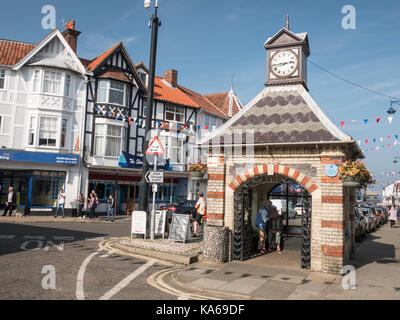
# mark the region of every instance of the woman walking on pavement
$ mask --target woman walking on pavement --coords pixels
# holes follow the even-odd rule
[[[393,228],[395,225],[398,218],[397,216],[397,212],[394,208],[393,205],[389,211],[389,219],[391,228]]]
[[[98,202],[97,196],[94,190],[93,190],[90,195],[89,203],[88,206],[90,214],[89,218],[92,219],[94,218],[95,214],[95,210],[97,206]]]

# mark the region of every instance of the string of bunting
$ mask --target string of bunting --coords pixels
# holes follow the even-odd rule
[[[353,123],[361,122],[365,124],[366,125],[374,121],[378,124],[383,122],[380,121],[384,118],[382,117],[377,117],[371,121],[370,120],[370,119],[357,120],[345,121],[339,121],[340,127],[344,127],[348,122]],[[393,116],[388,116],[387,119],[390,125],[392,122],[394,118]]]

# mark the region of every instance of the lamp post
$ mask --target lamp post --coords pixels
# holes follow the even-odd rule
[[[154,88],[154,84],[156,61],[157,42],[158,34],[158,29],[160,25],[161,27],[161,22],[158,18],[157,14],[158,8],[158,0],[156,0],[155,5],[155,13],[151,17],[151,22],[150,22],[152,30],[149,70],[148,97],[147,95],[147,107],[145,127],[145,137],[143,143],[143,162],[142,177],[140,185],[139,196],[139,210],[146,211],[147,207],[148,197],[148,188],[149,186],[145,178],[145,176],[149,169],[149,165],[148,161],[144,152],[147,150],[149,141],[148,140],[148,136],[152,126],[153,114]],[[144,6],[147,10],[151,5],[151,0],[144,0]]]
[[[393,100],[392,102],[391,100],[390,107],[387,111],[387,113],[391,115],[396,113],[396,109],[393,108],[393,105],[396,104],[400,105],[400,100]]]

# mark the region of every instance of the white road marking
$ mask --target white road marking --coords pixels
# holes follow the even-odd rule
[[[15,235],[0,235],[0,240],[11,240],[15,238]]]
[[[105,254],[100,256],[100,258],[104,258],[109,257],[112,253],[113,252],[109,252]]]
[[[132,281],[138,276],[144,272],[156,262],[154,260],[150,260],[144,265],[135,271],[130,275],[124,279],[113,288],[100,298],[100,300],[108,300],[117,293],[124,288]]]
[[[45,240],[45,237],[43,236],[24,236],[23,239],[34,240]]]
[[[75,237],[73,236],[54,236],[53,238],[54,240],[65,241],[71,241],[75,240]]]
[[[86,241],[104,241],[104,237],[96,237],[94,238],[85,238]]]
[[[99,253],[103,249],[98,249],[97,251],[91,254],[85,259],[80,268],[78,273],[76,289],[76,298],[79,300],[84,300],[85,298],[84,292],[83,283],[84,278],[85,270],[91,259]]]

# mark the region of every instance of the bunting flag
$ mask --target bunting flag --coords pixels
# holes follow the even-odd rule
[[[388,120],[391,125],[393,118],[393,117],[388,117]]]
[[[377,123],[380,123],[378,122],[382,119],[378,117],[376,119]]]
[[[341,127],[343,127],[345,123],[345,121],[341,121]]]

